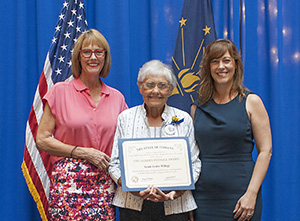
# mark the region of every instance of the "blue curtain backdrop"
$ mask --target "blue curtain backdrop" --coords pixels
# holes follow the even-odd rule
[[[299,220],[300,214],[300,175],[300,113],[300,86],[300,14],[300,0],[259,0],[255,1],[237,0],[212,0],[216,30],[218,38],[228,38],[234,41],[240,48],[245,67],[245,85],[262,97],[270,116],[273,138],[273,155],[268,173],[263,184],[263,220]],[[0,38],[1,49],[0,56],[1,67],[0,94],[0,152],[1,160],[0,183],[0,208],[1,220],[40,220],[36,206],[29,192],[21,171],[25,138],[25,128],[37,85],[51,41],[56,23],[64,0],[49,1],[29,0],[12,0],[2,1],[0,25],[1,29]],[[95,28],[101,31],[110,43],[112,54],[112,66],[110,75],[104,80],[107,84],[117,88],[124,94],[129,107],[142,103],[136,84],[137,73],[142,64],[151,59],[158,59],[170,64],[173,53],[183,0],[116,0],[112,1],[98,0],[85,0],[88,28]],[[242,22],[239,26],[239,2],[242,7]]]

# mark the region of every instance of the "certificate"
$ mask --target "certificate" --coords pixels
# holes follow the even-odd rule
[[[173,190],[183,190],[194,189],[194,183],[192,173],[190,151],[188,138],[184,137],[175,137],[169,138],[152,138],[130,139],[119,139],[119,153],[121,170],[122,190],[125,191],[138,191],[145,190],[150,185],[157,187],[164,191]]]

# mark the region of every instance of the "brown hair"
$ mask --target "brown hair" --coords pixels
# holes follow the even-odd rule
[[[235,61],[236,67],[234,77],[234,81],[230,93],[237,91],[240,97],[245,96],[245,91],[249,89],[243,86],[243,66],[240,55],[236,47],[232,41],[225,39],[217,39],[208,45],[202,59],[201,63],[200,78],[201,80],[199,88],[197,92],[198,99],[200,102],[200,104],[204,104],[208,102],[212,98],[214,89],[214,81],[211,75],[210,70],[210,64],[212,60],[221,57],[228,51],[230,55]]]
[[[95,29],[89,29],[81,34],[74,45],[72,59],[72,73],[74,78],[78,78],[81,74],[82,69],[80,61],[80,50],[82,49],[83,43],[99,45],[98,46],[106,50],[105,60],[104,65],[102,69],[99,74],[99,76],[104,78],[108,76],[110,70],[111,64],[111,59],[110,48],[108,43],[104,36],[98,31]]]

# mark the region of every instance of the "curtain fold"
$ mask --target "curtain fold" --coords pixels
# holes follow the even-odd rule
[[[245,85],[262,98],[270,117],[273,140],[273,154],[269,170],[263,184],[263,220],[298,220],[300,215],[300,206],[298,202],[300,195],[299,185],[300,151],[300,98],[300,71],[300,1],[266,0],[249,1],[243,0],[212,0],[216,32],[218,38],[230,38],[239,47],[240,34],[241,30],[241,50],[245,73]],[[38,212],[26,185],[21,169],[24,149],[26,123],[47,52],[50,46],[57,19],[64,1],[11,0],[2,2],[0,23],[1,31],[0,52],[1,70],[0,89],[1,93],[0,112],[0,136],[1,146],[0,199],[2,203],[0,210],[1,220],[40,220]],[[104,82],[120,90],[124,95],[129,107],[142,103],[142,97],[139,93],[136,83],[137,74],[142,64],[151,59],[158,59],[166,63],[171,64],[181,12],[183,0],[117,0],[113,1],[85,0],[87,20],[90,28],[95,28],[102,32],[110,44],[112,56],[112,65],[111,72]],[[239,5],[241,1],[242,25],[239,27]]]

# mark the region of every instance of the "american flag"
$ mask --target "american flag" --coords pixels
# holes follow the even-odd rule
[[[49,89],[57,82],[64,81],[68,81],[72,79],[71,66],[72,65],[71,61],[73,46],[80,34],[87,30],[87,24],[83,0],[65,0],[65,1],[57,23],[51,45],[46,58],[44,66],[36,91],[33,103],[26,126],[26,134],[24,156],[22,164],[22,171],[29,189],[36,203],[41,216],[42,220],[48,220],[48,203],[51,171],[52,167],[49,154],[38,150],[36,146],[35,139],[37,130],[43,111],[44,103],[43,105],[42,99]]]

